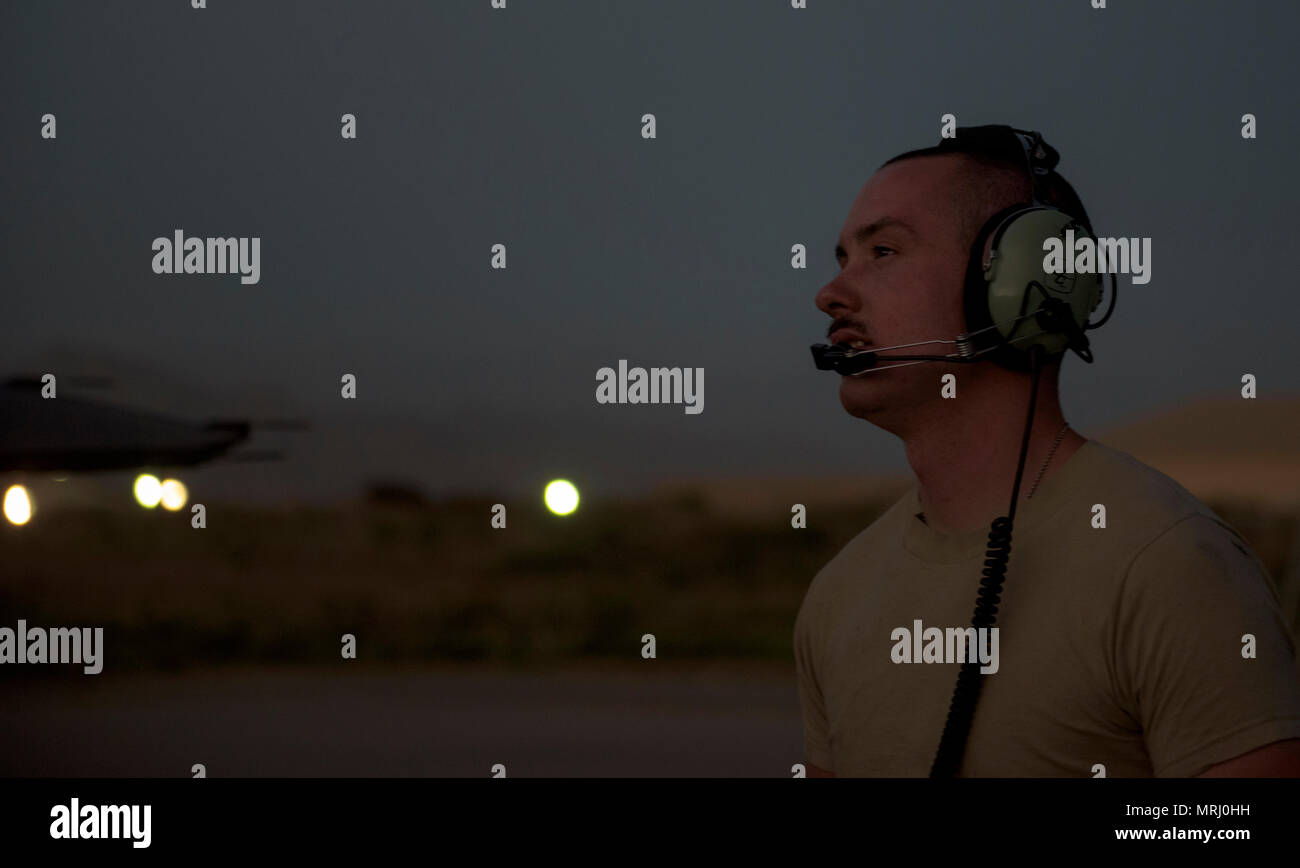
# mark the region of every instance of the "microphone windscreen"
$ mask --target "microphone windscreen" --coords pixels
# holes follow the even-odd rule
[[[835,371],[842,374],[852,374],[874,366],[878,362],[875,352],[853,351],[849,345],[840,343],[835,345],[815,344],[810,347],[817,369]]]
[[[814,360],[815,365],[818,370],[833,370],[833,362],[828,356],[828,352],[831,348],[825,344],[815,344],[810,347]]]

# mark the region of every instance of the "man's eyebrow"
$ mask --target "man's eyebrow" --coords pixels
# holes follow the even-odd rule
[[[853,243],[861,243],[874,234],[888,228],[897,228],[914,235],[917,234],[915,229],[905,221],[892,217],[885,217],[860,227],[852,234]],[[847,255],[843,247],[837,243],[835,254],[837,260]]]

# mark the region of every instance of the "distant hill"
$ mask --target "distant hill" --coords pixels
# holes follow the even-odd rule
[[[1143,419],[1098,433],[1098,437],[1125,451],[1170,454],[1239,456],[1243,455],[1300,458],[1300,397],[1248,399],[1203,399],[1162,409]]]
[[[1273,508],[1300,508],[1300,397],[1248,399],[1202,399],[1160,409],[1145,418],[1098,430],[1082,424],[1084,434],[1133,456],[1168,475],[1201,499],[1225,499],[1254,502]],[[758,515],[788,515],[792,503],[836,507],[898,497],[913,481],[909,472],[898,474],[855,474],[833,477],[786,477],[685,480],[663,484],[657,493],[667,497],[693,495],[718,511],[748,517]]]
[[[1170,476],[1199,497],[1260,501],[1272,507],[1300,506],[1300,397],[1204,399],[1162,409],[1147,418],[1086,434],[1127,453]]]

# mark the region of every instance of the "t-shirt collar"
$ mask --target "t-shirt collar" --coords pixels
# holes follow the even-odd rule
[[[982,558],[987,548],[989,525],[954,534],[940,533],[916,516],[920,512],[918,487],[915,483],[905,495],[902,512],[904,517],[903,547],[911,555],[930,562],[949,563]],[[1013,529],[1013,542],[1018,533],[1029,532],[1059,511],[1077,490],[1077,483],[1086,478],[1097,457],[1097,447],[1092,440],[1086,440],[1064,464],[1042,481],[1031,500],[1019,502]],[[1007,479],[1007,497],[1009,501],[1011,480]]]

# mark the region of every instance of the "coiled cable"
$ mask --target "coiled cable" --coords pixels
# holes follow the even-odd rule
[[[972,624],[976,630],[994,627],[1011,550],[1011,539],[1019,491],[1033,423],[1041,369],[1042,346],[1036,345],[1030,349],[1032,384],[1027,416],[1008,515],[994,519],[989,532],[985,559]],[[943,732],[930,773],[931,778],[954,777],[960,767],[983,680],[978,657],[973,653],[967,656],[960,669]]]

